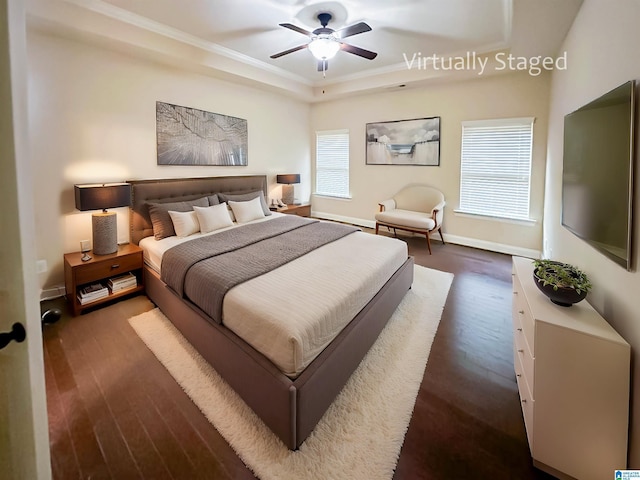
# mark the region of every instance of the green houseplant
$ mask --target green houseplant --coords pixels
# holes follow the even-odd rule
[[[549,297],[552,302],[558,305],[565,306],[569,306],[584,299],[592,287],[592,285],[587,275],[576,267],[570,264],[546,259],[534,260],[534,268],[533,275],[535,283],[542,292]]]

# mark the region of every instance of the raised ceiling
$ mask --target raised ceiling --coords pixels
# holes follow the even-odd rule
[[[555,55],[581,4],[581,0],[399,0],[345,0],[340,2],[303,0],[28,0],[29,26],[149,56],[213,75],[282,91],[312,101],[396,86],[420,84],[448,74],[414,61],[411,70],[408,62],[435,56],[441,57],[465,55],[469,52],[479,55],[490,55],[498,51],[510,52],[514,55]],[[329,12],[334,17],[328,27],[336,29],[362,21],[370,25],[373,31],[346,38],[347,43],[377,52],[378,56],[372,61],[341,51],[330,63],[326,74],[317,71],[317,62],[306,48],[274,60],[269,55],[309,42],[308,37],[277,25],[287,22],[308,30],[318,28],[317,13]],[[459,76],[478,74],[473,72],[448,72]]]

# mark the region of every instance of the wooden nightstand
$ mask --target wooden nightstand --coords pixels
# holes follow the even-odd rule
[[[64,263],[66,296],[72,308],[73,316],[78,315],[84,310],[124,296],[139,292],[144,290],[143,275],[143,252],[141,248],[133,244],[119,245],[117,253],[105,255],[93,255],[92,259],[86,262],[81,261],[83,254],[79,252],[64,254]],[[78,292],[85,286],[99,282],[106,286],[108,279],[129,273],[130,272],[137,277],[137,283],[135,287],[113,293],[110,291],[108,296],[83,304],[78,300]]]
[[[275,209],[271,209],[280,213],[291,214],[300,216],[305,217],[310,217],[311,213],[311,205],[307,203],[308,204],[293,205],[289,205],[285,207]]]

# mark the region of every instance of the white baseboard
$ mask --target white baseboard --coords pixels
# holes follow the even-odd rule
[[[507,254],[531,258],[540,258],[541,252],[537,250],[482,240],[443,233],[445,242],[455,244]],[[312,217],[337,221],[370,228],[375,228],[375,221],[371,220],[367,220],[322,212],[312,211]]]
[[[40,295],[40,301],[49,300],[65,296],[66,290],[64,285],[61,285],[41,290]]]
[[[493,242],[448,234],[444,233],[444,238],[446,242],[480,249],[529,258],[540,258],[541,252],[537,250]]]

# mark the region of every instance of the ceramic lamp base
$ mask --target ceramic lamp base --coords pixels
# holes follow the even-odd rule
[[[92,214],[93,246],[93,253],[96,255],[104,255],[114,253],[118,250],[117,239],[117,216],[115,212],[103,212],[101,213]]]
[[[286,184],[282,186],[282,202],[288,205],[294,204],[294,186],[292,185]]]

